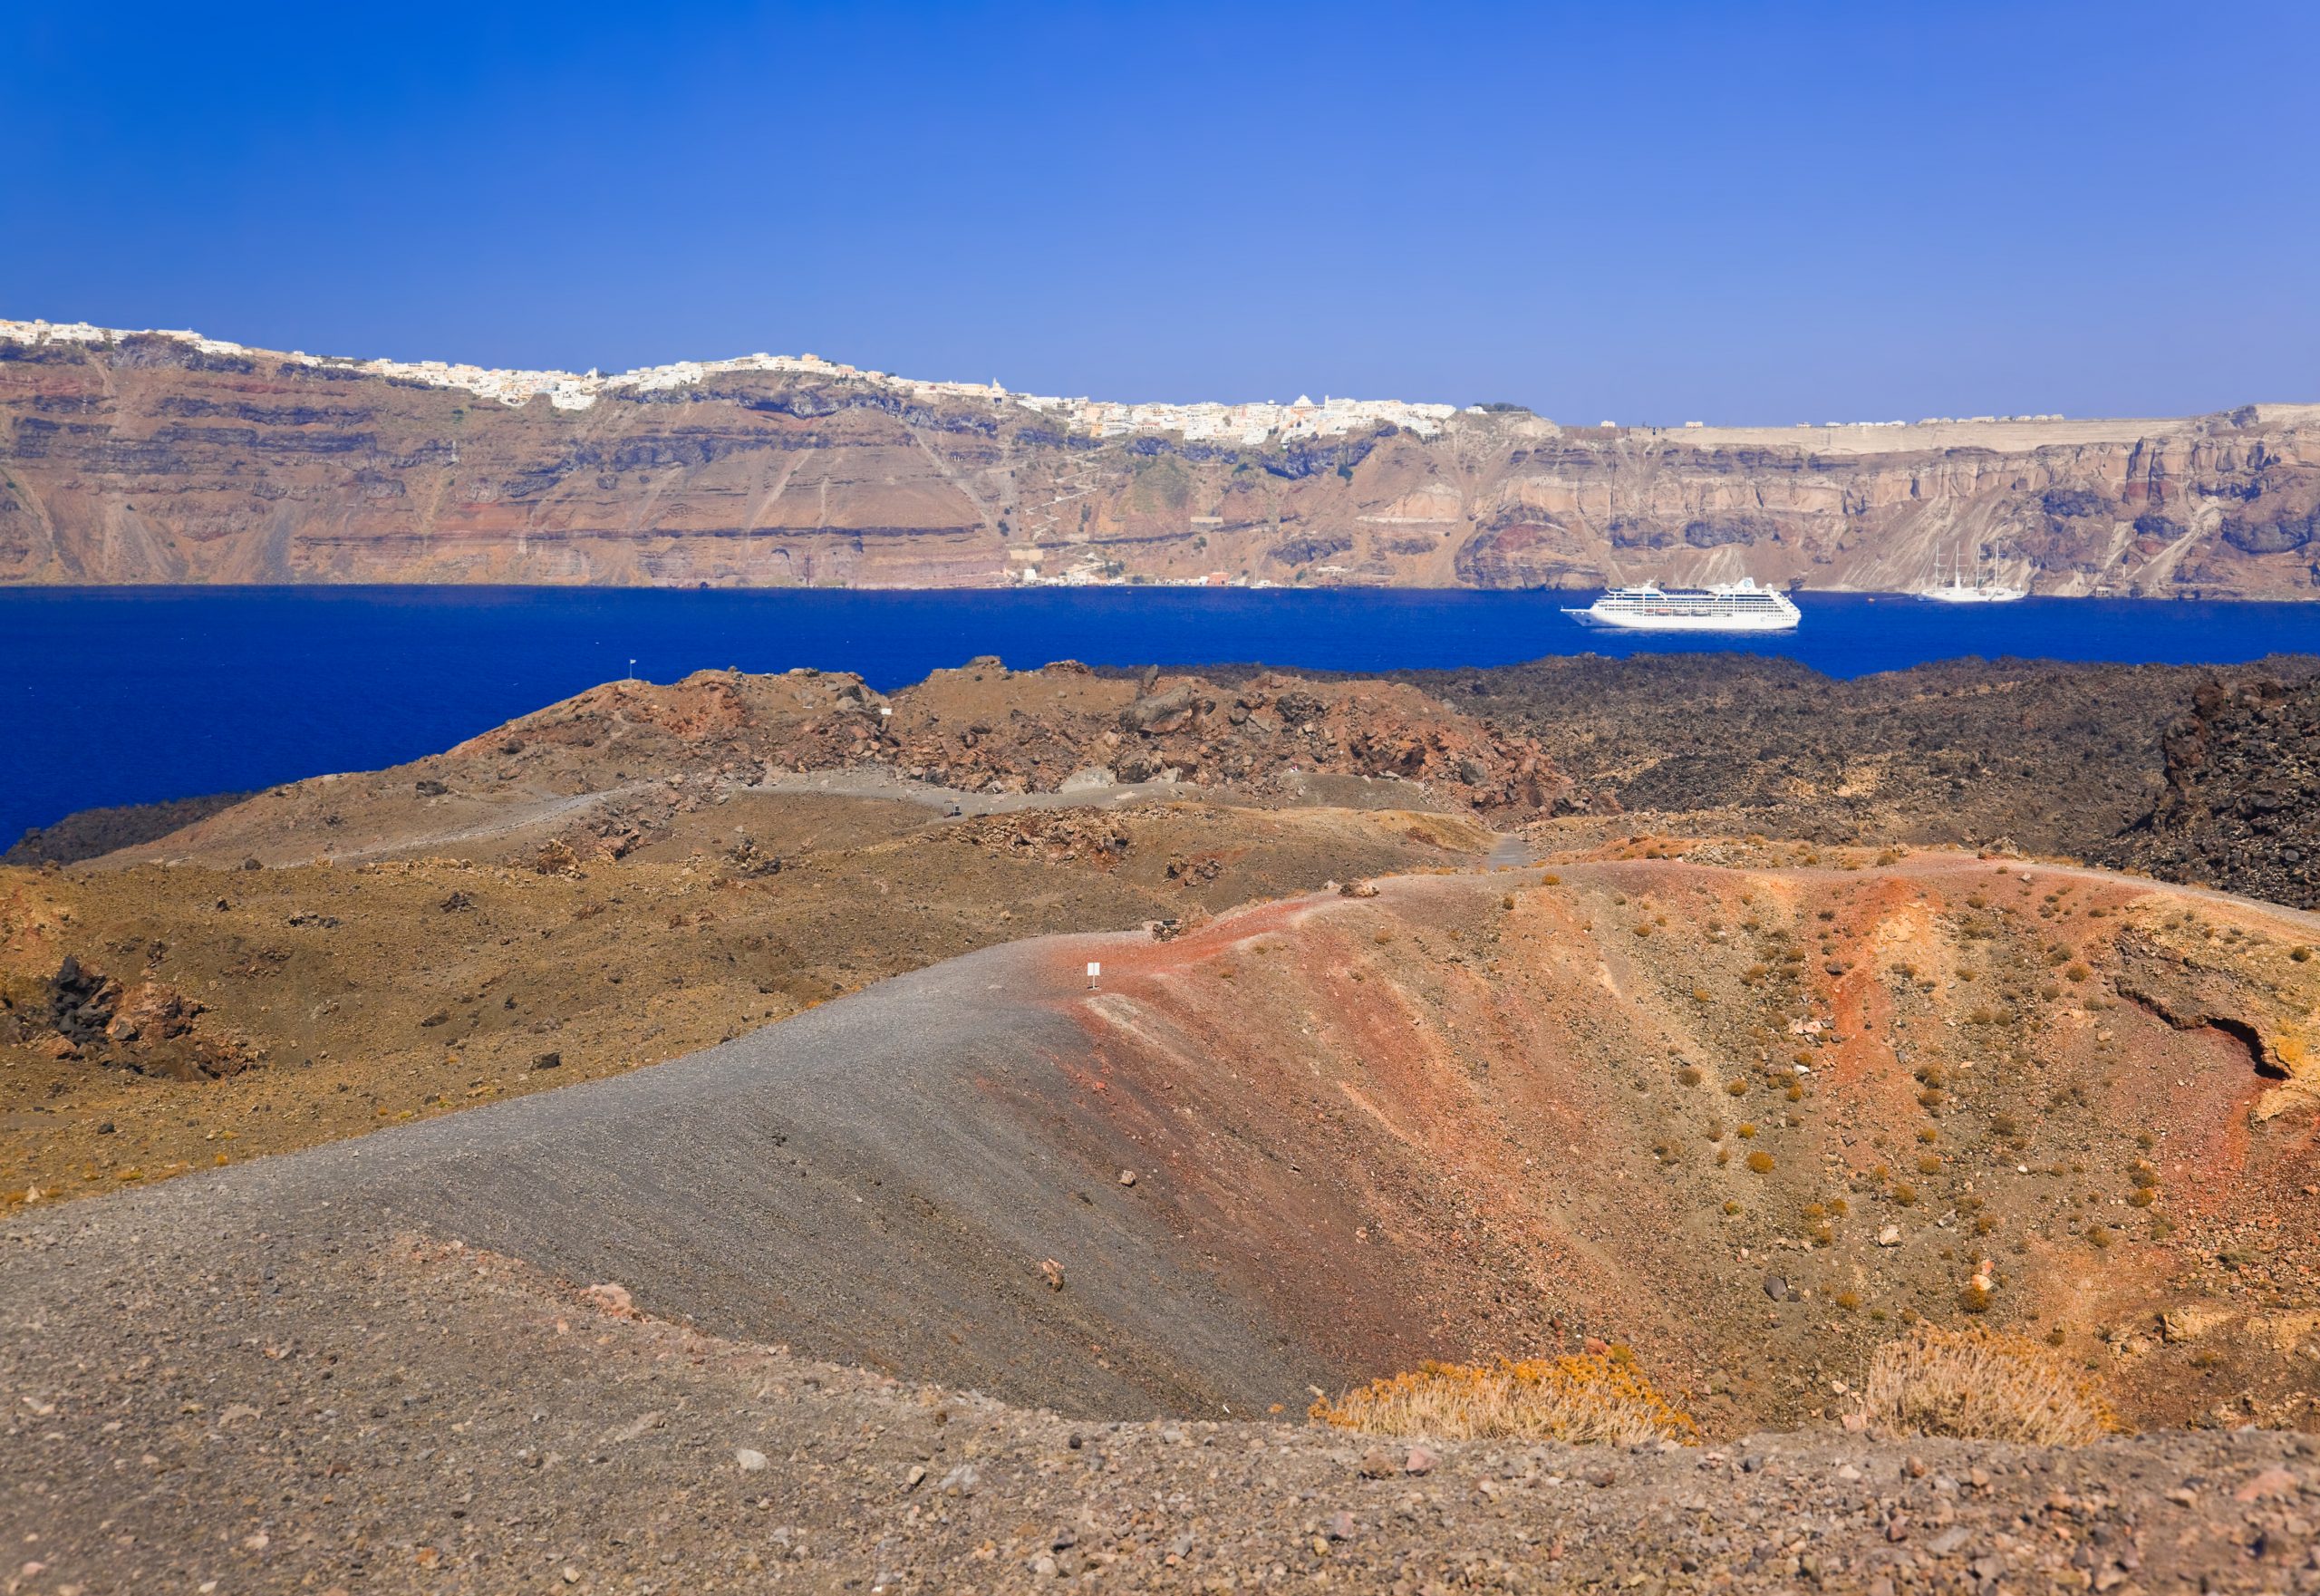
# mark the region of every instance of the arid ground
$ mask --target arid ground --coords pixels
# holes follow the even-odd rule
[[[2320,920],[2291,905],[2085,866],[2019,821],[1972,846],[1901,833],[1931,748],[1838,831],[1827,779],[1654,808],[1560,721],[1441,684],[1009,672],[985,661],[891,697],[813,673],[609,685],[409,768],[294,784],[86,864],[0,870],[0,1388],[14,1457],[0,1500],[10,1590],[1242,1588],[2263,1590],[2312,1587],[2320,1369]],[[1698,1446],[1378,1439],[1308,1423],[1312,1399],[1429,1361],[1605,1355],[1610,1349],[1696,1421]],[[2129,1431],[2080,1448],[1903,1435],[1863,1412],[1871,1355],[1924,1326],[1990,1326],[2102,1390]],[[2162,808],[2239,879],[2269,880],[2248,815],[2309,826],[2311,799],[2228,805],[2264,786],[2216,750],[2293,742],[2306,677],[2282,670],[2167,709],[2114,761],[2118,837]],[[2013,813],[2063,788],[2014,777]]]

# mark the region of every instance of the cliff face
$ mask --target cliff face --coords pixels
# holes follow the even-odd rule
[[[1527,415],[1460,413],[1433,440],[1387,428],[1347,437],[1243,447],[1155,434],[1090,439],[1003,399],[923,399],[854,377],[749,371],[561,411],[542,398],[520,408],[386,375],[133,334],[103,344],[0,343],[0,580],[11,583],[454,582],[974,586],[1043,577],[1503,586],[1754,577],[1829,589],[1902,590],[1926,583],[1936,556],[1985,549],[2000,576],[2047,594],[2320,598],[2320,406],[2260,407],[2187,421],[1967,423],[1846,429],[1569,429]]]

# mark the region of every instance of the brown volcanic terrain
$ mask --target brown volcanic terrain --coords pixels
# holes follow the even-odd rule
[[[1198,788],[1231,801],[1445,808],[1516,821],[1547,811],[1564,785],[1532,739],[1466,718],[1406,684],[1257,674],[1228,688],[1189,675],[1103,676],[1069,663],[1020,672],[985,658],[885,696],[851,675],[803,670],[775,676],[704,671],[670,686],[623,681],[592,690],[437,755],[382,771],[321,778],[273,789],[120,856],[227,864],[353,860],[449,844],[507,849],[512,839],[556,844],[581,857],[620,857],[664,829],[672,817],[759,788],[922,797],[947,806],[1003,810],[1042,798],[1099,804]]]
[[[745,372],[652,395],[610,394],[585,411],[499,402],[354,369],[131,334],[98,345],[0,342],[0,582],[466,582],[976,586],[1076,570],[1110,579],[1591,586],[1619,580],[1754,577],[1831,588],[1908,590],[1928,579],[1935,553],[1986,548],[2000,574],[2046,593],[2306,598],[2320,595],[2320,406],[2268,406],[2184,420],[1999,422],[1812,430],[1565,427],[1526,414],[1460,412],[1434,440],[1395,430],[1266,447],[1185,442],[1172,434],[1087,439],[1011,402],[922,399],[867,378]]]
[[[1408,672],[1406,678],[1474,718],[1536,741],[1570,785],[1556,808],[1604,822],[1561,821],[1544,836],[1602,835],[1610,827],[1773,835],[1829,842],[1989,846],[2077,858],[2310,908],[2320,904],[2320,658],[2287,655],[2227,668],[2066,664],[2039,661],[1954,662],[1839,681],[1787,660],[1735,655],[1669,656],[1625,660],[1574,657],[1483,671]]]
[[[60,874],[0,869],[0,1190],[70,1198],[677,1058],[882,979],[993,943],[1056,930],[1194,921],[1243,901],[1313,889],[1336,875],[1432,866],[1476,857],[1486,834],[1455,817],[1378,810],[1248,811],[1194,802],[1146,802],[1097,815],[1069,808],[947,820],[921,802],[801,794],[745,794],[686,816],[627,857],[538,872],[531,842],[510,866],[508,838],[463,845],[430,840],[425,854],[353,866],[235,869],[150,866]],[[82,972],[72,1001],[88,1018],[59,1026],[57,974],[68,955]]]
[[[1060,937],[991,949],[865,991],[691,1059],[88,1203],[14,1212],[0,1261],[10,1441],[43,1459],[0,1496],[0,1518],[46,1583],[234,1577],[241,1587],[759,1589],[776,1572],[892,1589],[1017,1589],[1088,1572],[1169,1589],[1326,1574],[1367,1588],[1438,1578],[1505,1588],[2301,1588],[2320,1475],[2296,1436],[2161,1435],[2073,1451],[1875,1438],[1841,1427],[1870,1349],[1912,1316],[2014,1325],[2096,1370],[2141,1423],[2309,1425],[2319,1325],[2307,1201],[2320,1166],[2305,1041],[2320,1018],[2306,919],[2117,878],[1957,856],[1793,859],[1711,843],[1685,856],[1426,876],[1240,912],[1178,939]],[[1546,1350],[1589,1335],[1624,1340],[1706,1422],[1711,1450],[1502,1445],[1387,1448],[1265,1417],[1333,1383],[1438,1351]],[[1077,1418],[958,1395],[966,1381]]]
[[[1871,1352],[1915,1322],[1996,1324],[2093,1375],[2136,1424],[2313,1428],[2320,1388],[2320,959],[2309,914],[2064,865],[1937,850],[1647,834],[1599,810],[1643,775],[1545,720],[1451,711],[1406,683],[1011,672],[982,661],[887,698],[824,673],[614,683],[398,770],[293,784],[91,867],[0,872],[0,1388],[20,1468],[0,1496],[18,1588],[479,1589],[1021,1588],[1063,1578],[1203,1590],[1320,1575],[1360,1588],[2112,1589],[2310,1585],[2314,1456],[2296,1436],[2160,1435],[2075,1452],[1881,1437],[1844,1429]],[[1712,1450],[1372,1446],[1290,1424],[1310,1395],[1429,1359],[1547,1352],[1618,1343],[1701,1421]],[[2208,692],[2163,740],[2162,810],[2242,854],[2274,815],[2251,769],[2301,733],[2294,688]],[[2020,684],[1928,705],[1964,738],[2006,723]],[[1800,765],[1784,798],[1801,826],[1823,773]],[[1930,777],[1911,764],[1889,790],[1893,822]]]
[[[745,1334],[1085,1411],[1221,1399],[1247,1407],[1441,1356],[1535,1355],[1594,1337],[1628,1343],[1718,1432],[1826,1417],[1844,1379],[1900,1321],[1986,1314],[2097,1359],[2145,1422],[2198,1420],[2218,1407],[2276,1424],[2309,1423],[2320,1329],[2306,1188],[2320,1180],[2319,972],[2308,919],[2102,876],[1943,856],[1803,866],[1742,846],[1700,844],[1670,856],[1388,880],[1375,898],[1331,895],[1241,911],[1174,940],[1064,938],[994,949],[732,1045],[711,1077],[643,1070],[611,1097],[548,1093],[563,1108],[475,1120],[498,1153],[364,1165],[393,1178],[372,1200],[575,1278],[618,1278],[647,1306]],[[376,1122],[300,1114],[301,1103],[396,1090],[424,1061],[372,1049],[339,1064],[262,1063],[226,1082],[145,1080],[97,1103],[73,1086],[40,1128],[57,1137],[105,1112],[108,1141],[150,1146],[180,1118],[248,1133],[261,1149]],[[814,1287],[837,1239],[753,1229],[714,1127],[772,1112],[786,1163],[843,1196],[849,1268],[866,1283],[910,1278],[907,1258],[938,1246],[984,1262],[956,1285],[912,1302]],[[997,1356],[991,1319],[1044,1257],[1059,1260],[1106,1359],[1084,1368]],[[1252,1320],[1243,1351],[1204,1342],[1207,1323],[1142,1317],[1115,1228],[1126,1224]],[[642,1172],[701,1213],[647,1220],[643,1250],[583,1214],[643,1211]],[[988,1191],[936,1133],[1011,1151]],[[493,1027],[465,1014],[450,1047],[502,1069]],[[1078,1192],[1028,1238],[1029,1180]],[[435,1119],[427,1147],[465,1149],[458,1114]],[[619,1043],[620,1019],[589,1015],[600,1048]],[[382,1034],[394,1010],[372,1000],[360,1030]],[[1099,992],[1078,978],[1088,955],[1107,966]],[[332,1182],[376,1184],[339,1159]]]
[[[994,943],[1051,931],[1195,923],[1212,913],[1358,876],[1475,860],[1492,843],[1482,813],[1525,819],[1561,784],[1531,741],[1455,715],[1407,685],[1257,677],[1226,690],[1193,677],[1105,678],[1069,665],[1021,673],[985,660],[886,697],[842,674],[703,672],[674,685],[614,682],[403,768],[300,782],[255,796],[89,872],[0,871],[0,1058],[6,1058],[0,1189],[73,1195],[670,1059],[882,979]]]

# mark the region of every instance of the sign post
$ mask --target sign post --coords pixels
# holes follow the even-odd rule
[[[1101,972],[1100,962],[1089,961],[1087,965],[1088,990],[1097,990]]]

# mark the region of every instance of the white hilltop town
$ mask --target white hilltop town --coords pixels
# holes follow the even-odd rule
[[[1387,423],[1422,437],[1436,436],[1456,410],[1453,405],[1301,396],[1291,403],[1131,403],[1012,392],[997,382],[983,384],[909,379],[806,354],[793,356],[756,353],[725,360],[683,361],[617,373],[496,369],[432,361],[361,360],[259,350],[183,330],[121,331],[79,323],[0,320],[0,342],[102,345],[136,336],[173,340],[210,354],[259,356],[312,367],[348,370],[469,392],[516,409],[544,396],[558,411],[586,411],[606,395],[643,394],[691,387],[719,374],[758,372],[811,374],[859,382],[917,398],[1011,405],[1056,420],[1070,432],[1098,439],[1143,434],[1175,434],[1189,441],[1214,440],[1249,446],[1342,435]]]
[[[946,400],[1015,406],[1054,420],[1073,435],[1102,439],[1137,435],[1176,435],[1187,442],[1217,441],[1248,447],[1344,435],[1387,423],[1425,439],[1437,436],[1459,406],[1328,396],[1318,402],[1302,394],[1295,401],[1139,403],[1031,394],[987,384],[910,379],[803,353],[795,356],[758,353],[717,361],[683,361],[614,373],[486,368],[473,364],[322,356],[258,349],[184,330],[120,330],[86,324],[0,319],[0,342],[103,345],[139,336],[175,341],[211,354],[266,358],[311,367],[353,371],[467,392],[517,409],[543,397],[557,411],[587,411],[606,395],[643,394],[693,386],[716,374],[755,372],[810,374],[856,382],[925,400]],[[1925,417],[1919,426],[2063,421],[2063,415]],[[1909,424],[1898,421],[1797,422],[1799,428],[1857,435]],[[1685,430],[1703,428],[1696,420],[1681,423]]]

